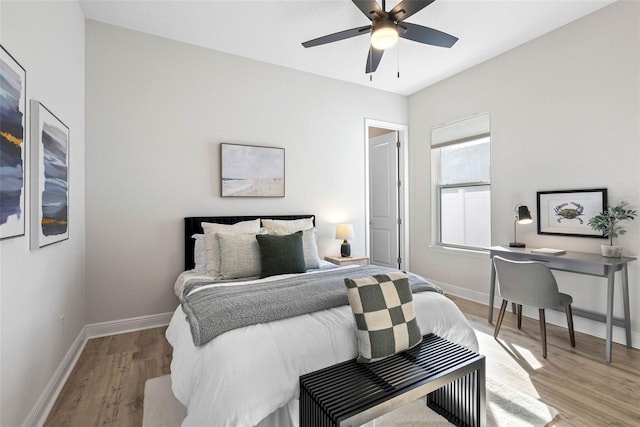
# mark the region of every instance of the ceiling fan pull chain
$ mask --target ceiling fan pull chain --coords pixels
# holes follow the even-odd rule
[[[399,80],[400,76],[400,43],[397,43],[397,77]]]

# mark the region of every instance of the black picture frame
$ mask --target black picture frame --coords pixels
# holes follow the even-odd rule
[[[544,235],[558,235],[578,237],[606,238],[602,232],[595,231],[588,226],[588,219],[604,211],[607,206],[607,188],[597,188],[595,189],[559,190],[551,191],[537,191],[537,233]]]

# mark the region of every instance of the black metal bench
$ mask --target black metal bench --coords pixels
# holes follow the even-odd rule
[[[359,426],[427,394],[427,405],[457,426],[484,426],[486,418],[485,357],[433,334],[427,334],[418,346],[380,361],[367,364],[357,363],[354,359],[307,374],[300,377],[300,427]]]

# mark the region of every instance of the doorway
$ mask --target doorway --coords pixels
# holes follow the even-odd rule
[[[397,124],[366,119],[366,165],[367,187],[366,195],[368,252],[371,264],[403,269],[408,269],[408,245],[407,220],[408,182],[406,169],[407,159],[406,126]]]

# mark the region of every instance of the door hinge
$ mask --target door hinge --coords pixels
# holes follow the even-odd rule
[[[397,184],[399,188],[400,186],[401,188],[401,180],[398,180]]]
[[[400,265],[402,264],[402,260],[401,257],[398,257],[397,260],[397,264]]]
[[[402,222],[401,218],[398,218],[397,220],[397,224],[400,225],[402,224]]]
[[[397,141],[396,143],[396,147],[399,148],[401,147],[401,145],[400,141]]]

